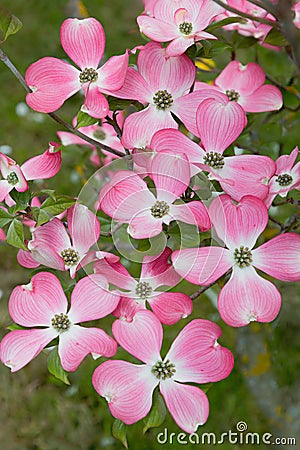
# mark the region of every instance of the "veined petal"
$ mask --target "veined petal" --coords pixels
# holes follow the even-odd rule
[[[31,108],[37,111],[47,113],[52,112],[60,108],[67,99],[80,90],[81,86],[79,79],[79,72],[76,68],[69,64],[56,58],[49,57],[45,57],[30,65],[26,72],[25,77],[26,82],[33,92],[27,94],[26,101]]]
[[[131,67],[128,67],[123,86],[120,89],[110,94],[116,96],[119,98],[129,99],[133,99],[137,100],[142,103],[147,103],[151,102],[153,95],[153,90],[138,71]]]
[[[222,276],[224,273],[232,267],[232,263],[230,251],[224,248],[210,246],[212,247],[191,248],[178,250],[172,253],[172,260],[175,270],[184,278],[190,282],[199,285],[208,285],[212,283]]]
[[[192,311],[193,305],[191,298],[185,294],[181,293],[171,292],[161,292],[163,293],[155,292],[159,295],[151,296],[148,300],[153,312],[163,324],[172,325],[178,322],[181,318],[185,318],[190,315]]]
[[[198,387],[181,384],[170,380],[166,380],[160,384],[160,390],[165,400],[167,406],[173,418],[179,427],[188,433],[195,433],[199,425],[203,425],[207,420],[209,412],[209,403],[206,394],[200,389]]]
[[[5,198],[13,188],[13,185],[7,182],[9,181],[6,180],[0,180],[0,202],[4,201]]]
[[[112,314],[119,319],[124,320],[128,321],[126,322],[131,322],[133,319],[138,310],[144,309],[145,311],[146,307],[145,302],[140,300],[136,301],[134,298],[122,296],[117,307],[113,312]]]
[[[254,91],[255,91],[262,86],[265,80],[265,75],[263,69],[257,64],[251,62],[244,66],[239,61],[235,60],[229,63],[223,70],[220,75],[216,79],[214,83],[224,91],[232,89],[240,93],[252,95]]]
[[[166,49],[166,56],[170,57],[174,57],[178,56],[183,55],[188,48],[192,45],[194,44],[194,37],[182,36],[176,36],[176,38],[172,40]]]
[[[253,267],[249,266],[241,269],[237,267],[234,268],[230,279],[221,290],[218,300],[218,309],[223,320],[230,326],[237,327],[248,325],[251,321],[266,322],[272,322],[277,316],[281,306],[281,296],[278,290],[272,283],[258,275]]]
[[[94,271],[99,274],[105,277],[110,284],[113,284],[123,289],[127,290],[131,290],[135,287],[136,283],[134,279],[127,270],[120,262],[120,258],[115,255],[107,253],[105,254],[94,263]]]
[[[162,228],[163,218],[156,218],[151,214],[150,207],[146,209],[144,206],[144,209],[134,215],[129,221],[129,225],[127,231],[133,238],[137,239],[150,238],[156,236],[162,232]],[[152,204],[154,207],[155,201]]]
[[[61,26],[60,35],[62,47],[70,58],[82,69],[87,68],[97,68],[103,55],[105,47],[105,34],[102,26],[95,18],[77,19],[70,18],[65,20]]]
[[[97,82],[99,89],[105,93],[109,94],[113,91],[121,89],[124,84],[125,79],[127,72],[128,66],[129,52],[127,49],[124,54],[111,57],[98,71],[99,76]]]
[[[174,341],[166,357],[175,365],[176,371],[174,375],[174,380],[181,382],[186,382],[205,383],[218,381],[227,377],[230,373],[233,367],[234,361],[232,353],[226,348],[223,347],[216,341],[222,334],[220,327],[216,324],[208,320],[196,319],[190,322],[183,328]]]
[[[17,260],[20,265],[27,268],[36,268],[41,264],[35,260],[32,255],[30,251],[26,251],[22,249],[21,248],[18,252],[17,256]]]
[[[153,158],[148,160],[147,171],[154,182],[157,190],[165,191],[174,195],[174,200],[180,197],[182,193],[186,190],[189,185],[191,176],[190,169],[190,165],[187,157],[185,154],[179,155],[175,155],[169,151],[162,151],[155,154]]]
[[[38,326],[51,326],[51,320],[55,314],[66,313],[68,304],[67,300],[60,283],[56,276],[49,272],[40,272],[33,276],[30,283],[26,285],[20,285],[14,288],[10,297],[8,306],[10,315],[15,322],[25,327]]]
[[[84,205],[78,203],[68,209],[67,216],[68,226],[72,240],[73,246],[78,252],[80,256],[85,255],[92,245],[96,243],[99,238],[100,234],[100,224],[98,219],[94,213],[93,213]]]
[[[275,171],[275,162],[270,158],[266,156],[256,155],[239,155],[237,156],[230,156],[225,158],[223,168],[218,171],[218,180],[226,194],[230,195],[233,200],[240,201],[245,195],[251,195],[260,199],[264,200],[268,194],[269,190],[268,181],[273,175]],[[233,184],[226,182],[226,180],[233,181]]]
[[[129,353],[146,363],[153,363],[160,359],[160,351],[162,342],[163,332],[161,323],[153,313],[147,310],[139,310],[136,314],[131,322],[126,322],[118,319],[113,324],[112,328],[113,334],[118,343]]]
[[[90,116],[97,118],[103,118],[108,115],[109,109],[109,105],[107,100],[105,96],[101,93],[97,84],[93,83],[90,83],[84,88],[86,96],[84,104],[84,108]]]
[[[68,316],[73,323],[76,323],[99,319],[108,315],[117,307],[120,297],[120,295],[116,292],[112,292],[108,290],[108,281],[102,275],[96,274],[92,274],[83,278],[77,282],[71,296],[71,307]]]
[[[147,36],[151,39],[157,42],[167,42],[175,38],[177,34],[177,28],[174,24],[170,23],[164,22],[155,18],[143,15],[137,17],[137,22],[141,33],[145,34]]]
[[[21,169],[26,179],[26,180],[47,179],[52,177],[56,175],[60,169],[62,160],[61,151],[55,151],[55,149],[61,145],[59,143],[51,142],[48,149],[42,154],[29,159],[21,167]]]
[[[186,55],[182,55],[179,57],[167,57],[166,51],[159,42],[150,42],[145,45],[144,49],[140,51],[137,62],[137,64],[139,71],[143,77],[155,92],[159,90],[166,89],[173,97],[173,99],[181,96],[189,90],[194,81],[196,73],[196,69],[193,63]]]
[[[177,97],[172,106],[172,110],[180,119],[190,132],[199,137],[198,130],[196,122],[196,114],[198,107],[202,101],[208,98],[223,98],[223,94],[217,90],[212,87],[207,86],[207,89],[200,90],[196,90],[193,92],[178,98]]]
[[[239,104],[243,107],[246,112],[263,112],[277,110],[281,108],[283,104],[282,95],[279,89],[275,86],[269,85],[267,84],[262,86],[255,91],[250,94],[248,93],[240,97]]]
[[[242,198],[239,204],[235,204],[228,195],[222,195],[213,200],[209,208],[210,217],[217,234],[222,241],[231,249],[242,246],[246,246],[252,249],[258,237],[266,227],[268,222],[268,212],[266,207],[260,199],[249,195]]]
[[[127,171],[120,171],[115,173],[110,182],[103,187],[100,193],[100,205],[102,210],[111,217],[119,221],[130,221],[136,214],[155,203],[155,197],[148,189],[146,184],[138,175],[133,172]]]
[[[295,147],[292,152],[288,155],[283,155],[279,157],[276,161],[276,174],[280,174],[291,171],[298,155],[299,153],[298,147]]]
[[[67,371],[71,372],[75,371],[86,356],[90,353],[101,356],[110,357],[114,356],[117,350],[117,343],[101,329],[97,328],[86,328],[73,324],[69,330],[60,334],[59,339],[58,351],[61,361],[62,367]]]
[[[156,287],[165,285],[168,286],[174,286],[180,281],[180,277],[175,271],[169,260],[172,250],[167,246],[159,255],[151,256],[145,256],[143,260],[140,278],[141,281],[146,281],[150,282],[153,289],[157,288]]]
[[[253,264],[259,269],[265,272],[269,275],[277,279],[284,281],[300,281],[300,235],[296,233],[285,233],[277,236],[252,251],[253,259]]]
[[[167,128],[178,128],[176,121],[172,118],[171,114],[167,109],[166,111],[157,109],[154,105],[149,105],[148,107],[141,111],[130,114],[125,120],[124,125],[122,139],[122,145],[126,148],[130,149],[135,148],[143,148],[147,147],[156,131]]]
[[[209,216],[208,211],[205,205],[200,201],[193,201],[183,204],[171,205],[170,211],[170,215],[172,215],[173,219],[197,226],[202,231],[208,231],[211,227],[211,222]]]
[[[225,94],[222,99],[208,99],[203,101],[199,106],[197,110],[197,119],[198,135],[200,138],[202,144],[207,152],[217,152],[222,154],[231,143],[234,142],[244,129],[247,123],[246,115],[242,107],[235,102],[230,101]]]
[[[146,365],[135,365],[126,361],[116,360],[103,362],[99,367],[97,367],[93,375],[92,380],[93,385],[98,394],[107,400],[111,414],[125,423],[129,425],[136,422],[146,416],[150,410],[152,405],[152,395],[154,390],[158,383],[157,379],[151,372],[151,368]]]
[[[9,333],[1,340],[0,349],[1,361],[10,368],[12,372],[16,372],[22,368],[38,355],[49,342],[56,337],[57,333],[53,328],[48,328],[44,329],[16,330]]]
[[[176,129],[164,129],[156,132],[151,140],[150,148],[157,152],[166,151],[171,151],[179,155],[185,154],[189,158],[190,163],[194,162],[195,163],[202,162],[204,157],[206,153],[199,145],[190,139],[180,131]]]
[[[199,12],[195,20],[195,26],[198,30],[202,30],[208,26],[212,21],[213,18],[220,14],[224,12],[224,8],[214,2],[212,2],[209,0],[204,0],[201,3],[200,9],[198,5],[198,9],[194,12]]]

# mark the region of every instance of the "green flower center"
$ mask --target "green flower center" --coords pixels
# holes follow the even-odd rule
[[[67,315],[63,313],[59,313],[61,314],[55,314],[53,318],[51,319],[51,323],[54,329],[59,332],[64,332],[68,330],[70,328],[71,324],[71,323]]]
[[[152,368],[151,372],[159,379],[165,380],[173,377],[174,373],[176,372],[175,365],[168,360],[164,362],[160,360],[156,364],[152,366]]]
[[[223,168],[224,164],[224,157],[220,153],[214,152],[208,152],[205,156],[203,160],[204,164],[216,169],[220,169]]]
[[[81,83],[91,82],[95,82],[97,80],[98,76],[98,75],[97,71],[93,68],[84,68],[86,69],[82,70],[79,76],[79,79]]]
[[[14,186],[15,185],[19,182],[19,179],[15,172],[11,172],[7,175],[7,179],[6,179],[8,183]]]
[[[139,298],[143,299],[147,299],[150,295],[152,291],[152,289],[149,282],[139,282],[136,287],[136,293]]]
[[[78,264],[79,260],[79,255],[77,251],[73,249],[69,248],[62,251],[61,254],[62,257],[66,266],[73,266]]]
[[[105,140],[106,136],[106,133],[100,128],[98,129],[96,129],[93,134],[93,137],[97,140],[101,141]]]
[[[156,202],[151,208],[151,213],[154,218],[161,218],[166,215],[167,215],[170,209],[170,206],[164,201],[156,201]]]
[[[240,96],[240,94],[236,91],[232,89],[228,90],[226,90],[226,94],[228,98],[230,101],[234,101],[237,102]]]
[[[287,186],[293,183],[293,177],[290,175],[286,173],[278,176],[275,180],[280,186]]]
[[[190,35],[193,29],[193,27],[192,23],[186,22],[184,22],[179,25],[179,30],[182,34],[186,35]]]
[[[157,109],[161,110],[165,110],[171,106],[173,102],[173,99],[171,94],[166,90],[160,90],[156,92],[153,97],[153,101],[156,106]]]
[[[237,247],[234,251],[234,258],[236,262],[240,268],[245,268],[243,267],[249,266],[252,261],[252,254],[248,247],[241,246],[239,249]]]

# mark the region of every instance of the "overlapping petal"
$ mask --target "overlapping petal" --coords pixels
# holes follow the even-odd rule
[[[192,300],[186,294],[174,292],[163,292],[157,295],[150,297],[148,300],[153,312],[158,318],[161,322],[165,324],[170,325],[177,323],[181,318],[185,318],[191,314],[193,305],[192,304]]]
[[[93,213],[84,205],[78,203],[68,209],[67,215],[68,227],[71,235],[74,248],[79,252],[80,256],[86,254],[90,247],[99,239],[100,233],[100,224],[98,219],[94,213]]]
[[[45,179],[50,178],[57,174],[60,169],[62,160],[61,151],[55,151],[61,145],[55,142],[51,142],[48,149],[42,154],[29,159],[24,163],[21,167],[22,172],[26,179],[26,180],[30,180]]]

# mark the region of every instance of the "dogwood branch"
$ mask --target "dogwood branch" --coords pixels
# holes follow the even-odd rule
[[[279,25],[274,21],[273,21],[259,17],[253,16],[252,15],[245,12],[239,11],[239,10],[224,3],[220,0],[212,0],[220,6],[229,11],[242,17],[267,25],[271,26],[273,28],[279,29]]]
[[[111,153],[117,156],[123,157],[124,155],[119,151],[97,141],[89,137],[82,133],[55,113],[48,113],[48,117],[49,116],[58,123],[67,129],[71,132],[87,142],[92,145],[96,147]],[[0,49],[0,61],[2,61],[14,75],[19,81],[24,88],[28,93],[32,92],[30,88],[27,84],[24,78],[8,57],[7,54]]]
[[[203,293],[215,284],[216,284],[216,281],[212,283],[207,286],[204,286],[202,287],[191,295],[190,297],[193,301],[194,300],[197,298]]]

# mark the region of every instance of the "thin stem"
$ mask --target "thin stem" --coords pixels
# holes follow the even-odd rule
[[[274,223],[279,226],[282,231],[284,229],[284,225],[280,222],[270,216],[269,215],[269,219]]]
[[[62,119],[61,117],[54,113],[48,113],[48,117],[49,116],[58,123],[63,126],[71,132],[87,142],[92,145],[96,147],[106,151],[112,153],[117,156],[123,157],[124,155],[123,153],[97,141],[87,136]],[[19,81],[24,88],[28,93],[32,92],[30,88],[27,84],[24,78],[5,53],[0,49],[0,61],[2,61],[14,75]]]
[[[194,300],[197,298],[203,293],[215,284],[217,282],[214,282],[210,284],[210,285],[202,287],[197,291],[190,296],[191,299]]]
[[[257,17],[247,13],[239,11],[239,10],[224,3],[220,0],[212,0],[220,6],[222,6],[224,9],[234,13],[240,16],[251,20],[257,22],[267,25],[271,26],[273,28],[279,29],[279,25],[274,21]]]

